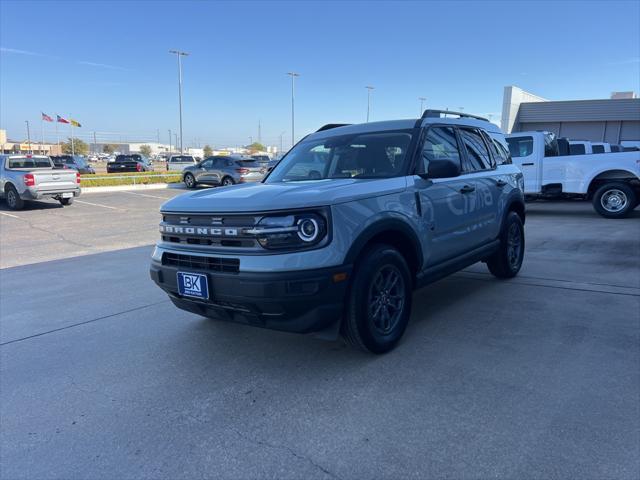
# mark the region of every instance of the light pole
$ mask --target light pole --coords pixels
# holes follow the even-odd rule
[[[420,106],[419,117],[421,117],[423,113],[424,110],[423,109],[424,101],[425,103],[426,99],[425,97],[418,97],[418,100],[420,100]]]
[[[291,136],[292,142],[292,148],[295,143],[295,115],[294,111],[295,85],[295,78],[300,76],[300,74],[293,72],[286,73],[291,77],[291,116],[292,132]]]
[[[367,86],[365,87],[367,90],[367,113],[366,120],[367,124],[369,122],[370,112],[370,99],[371,91],[375,88],[372,86]]]
[[[168,129],[169,139],[169,153],[171,153],[172,147],[172,134],[171,129]]]
[[[180,141],[180,153],[183,154],[183,137],[182,114],[182,74],[181,57],[190,55],[189,53],[176,50],[171,50],[168,52],[177,56],[178,63],[179,83],[179,119]]]
[[[25,120],[27,131],[29,152],[31,155],[32,151],[30,136],[30,127],[28,119],[26,122]]]
[[[285,134],[284,130],[283,132],[281,132],[279,136],[280,144],[280,154],[282,154],[283,146],[283,135]]]

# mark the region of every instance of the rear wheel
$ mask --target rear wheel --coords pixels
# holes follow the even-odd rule
[[[13,185],[8,185],[5,191],[5,196],[7,205],[9,209],[14,210],[21,210],[24,206],[24,201],[20,197],[17,191]]]
[[[619,182],[613,182],[604,185],[597,189],[593,197],[593,205],[596,212],[606,218],[626,218],[637,205],[636,195],[633,189],[625,183]]]
[[[234,185],[235,182],[234,181],[232,178],[227,176],[223,178],[222,183],[223,186],[227,186]]]
[[[58,200],[60,201],[60,203],[64,206],[68,206],[73,204],[73,198],[62,198]]]
[[[516,212],[510,211],[507,216],[500,235],[500,245],[498,249],[487,261],[487,265],[491,273],[498,278],[511,278],[517,275],[522,265],[525,245],[524,228],[520,217]]]
[[[189,188],[195,188],[197,184],[195,178],[191,173],[187,173],[184,177],[184,182],[188,189]]]
[[[411,274],[404,258],[399,251],[389,245],[373,245],[356,264],[350,288],[344,320],[342,324],[342,333],[347,342],[360,349],[378,354],[384,353],[394,348],[404,333],[410,317],[412,297],[412,285]]]

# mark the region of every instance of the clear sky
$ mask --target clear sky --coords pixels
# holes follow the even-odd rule
[[[416,117],[422,95],[429,107],[459,109],[500,118],[503,86],[513,84],[551,100],[608,98],[612,90],[640,90],[640,1],[510,2],[292,2],[52,1],[0,1],[0,125],[13,140],[26,137],[25,120],[31,121],[34,138],[40,137],[40,112],[72,116],[84,125],[76,131],[83,136],[97,130],[99,138],[153,141],[159,128],[161,141],[168,142],[167,129],[178,130],[177,66],[175,56],[168,55],[168,49],[180,49],[191,53],[184,61],[184,147],[198,143],[219,146],[245,144],[257,138],[260,119],[263,143],[278,145],[280,132],[284,132],[284,147],[290,144],[290,80],[285,73],[292,70],[301,73],[296,86],[296,138],[326,123],[365,121],[367,100],[366,85],[372,85],[371,120]],[[53,140],[53,124],[47,124],[46,136]]]

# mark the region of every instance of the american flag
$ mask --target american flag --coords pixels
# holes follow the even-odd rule
[[[46,114],[42,112],[41,111],[42,119],[43,121],[52,122],[54,121],[53,118]]]

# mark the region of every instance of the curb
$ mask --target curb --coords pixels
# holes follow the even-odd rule
[[[127,185],[110,186],[98,187],[81,187],[81,194],[116,192],[120,191],[143,190],[147,190],[162,189],[173,188],[169,185],[179,185],[178,183],[174,183],[170,184],[166,183],[158,183],[154,184],[149,184]]]

